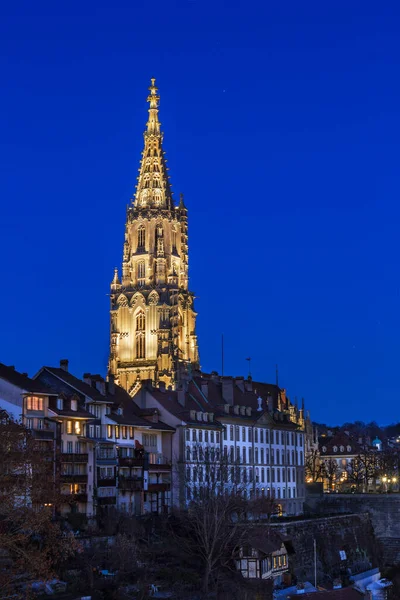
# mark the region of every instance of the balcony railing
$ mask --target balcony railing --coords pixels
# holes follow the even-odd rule
[[[88,478],[88,474],[61,474],[61,482],[68,483],[87,483]]]
[[[116,479],[115,477],[113,478],[98,478],[97,482],[97,486],[100,487],[115,487],[116,485]]]
[[[144,462],[143,458],[125,457],[120,457],[118,462],[120,467],[143,467],[144,463]]]
[[[78,502],[82,503],[86,503],[88,499],[87,493],[77,493],[73,494],[69,493],[70,494],[62,494],[62,497],[65,498],[65,502],[69,504],[75,503]]]
[[[148,486],[148,492],[151,493],[161,492],[170,491],[171,487],[171,483],[149,483]]]
[[[70,462],[80,463],[84,463],[88,462],[88,454],[86,453],[62,453],[61,456],[61,462],[65,462],[72,463]]]
[[[97,500],[98,505],[102,506],[109,505],[115,505],[116,503],[116,497],[114,496],[110,496],[106,497],[98,497]]]
[[[141,491],[143,488],[143,480],[142,478],[138,478],[126,477],[120,476],[118,482],[118,486],[120,490],[125,491]]]
[[[116,465],[117,463],[117,456],[115,452],[98,452],[96,458],[97,464],[102,465]]]

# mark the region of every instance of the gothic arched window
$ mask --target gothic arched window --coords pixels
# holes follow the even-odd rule
[[[143,311],[139,311],[136,317],[136,331],[144,331],[145,329],[145,315]]]
[[[145,228],[142,226],[140,226],[138,230],[138,245],[137,243],[138,249],[144,249],[145,247]]]
[[[145,358],[145,339],[144,334],[141,334],[136,337],[136,358],[140,359],[141,358]]]
[[[145,262],[143,261],[139,261],[137,264],[137,274],[138,284],[140,285],[144,285],[145,281]]]

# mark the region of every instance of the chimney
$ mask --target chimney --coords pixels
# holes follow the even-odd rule
[[[185,397],[186,393],[184,389],[181,389],[177,391],[177,398],[180,405],[184,407],[185,405]]]
[[[105,396],[106,394],[105,383],[104,379],[101,378],[96,381],[96,388],[100,393],[101,395]]]
[[[208,418],[210,422],[213,422],[214,420],[214,413],[208,413]]]
[[[260,397],[258,397],[257,400],[258,405],[257,410],[259,412],[261,412],[263,410],[262,407],[262,398]]]
[[[227,414],[229,414],[230,410],[230,406],[229,404],[225,404],[224,407],[224,412]]]
[[[244,416],[246,413],[246,407],[244,406],[240,406],[240,415]]]
[[[69,360],[67,359],[61,359],[60,362],[60,368],[65,371],[68,372],[69,364]]]
[[[246,391],[249,392],[253,391],[252,380],[251,376],[249,375],[247,379],[244,383]]]
[[[224,402],[233,405],[234,393],[233,382],[232,377],[222,377],[222,395]]]
[[[208,399],[208,381],[204,380],[202,380],[201,383],[201,391],[204,396]]]
[[[236,377],[235,380],[236,385],[238,386],[242,393],[244,393],[245,389],[244,381],[244,377]]]
[[[239,415],[239,407],[240,409],[239,405],[235,405],[234,404],[233,409],[235,415]]]
[[[114,395],[115,393],[115,381],[113,373],[108,376],[108,391],[110,395]]]
[[[246,407],[246,414],[247,416],[251,416],[251,407]]]
[[[211,380],[215,382],[217,382],[219,380],[219,376],[217,371],[212,371],[211,374]]]

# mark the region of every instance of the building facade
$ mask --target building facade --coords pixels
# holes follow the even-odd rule
[[[283,390],[277,386],[253,382],[242,378],[220,377],[216,374],[209,376],[203,374],[188,378],[179,390],[168,390],[164,386],[154,387],[151,382],[144,382],[134,399],[141,408],[154,408],[158,410],[162,419],[176,430],[173,440],[173,463],[172,482],[175,500],[182,506],[211,488],[228,493],[238,492],[250,500],[264,496],[274,498],[279,514],[301,514],[303,507],[305,490],[304,475],[305,422],[301,411],[293,407]]]
[[[132,395],[139,389],[140,381],[151,379],[154,383],[163,382],[175,388],[179,375],[180,365],[189,363],[196,369],[199,361],[195,323],[194,296],[188,287],[188,214],[182,195],[177,206],[174,202],[162,142],[163,138],[158,117],[159,98],[153,78],[148,94],[149,116],[144,137],[144,144],[136,192],[127,212],[121,279],[116,268],[111,286],[110,348],[109,371],[117,383],[123,387]]]

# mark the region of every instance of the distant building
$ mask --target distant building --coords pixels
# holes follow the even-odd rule
[[[248,543],[240,545],[235,554],[235,564],[237,569],[245,579],[272,579],[275,587],[283,582],[283,574],[288,571],[288,553],[285,544],[279,535],[269,531],[268,534],[249,537]]]

